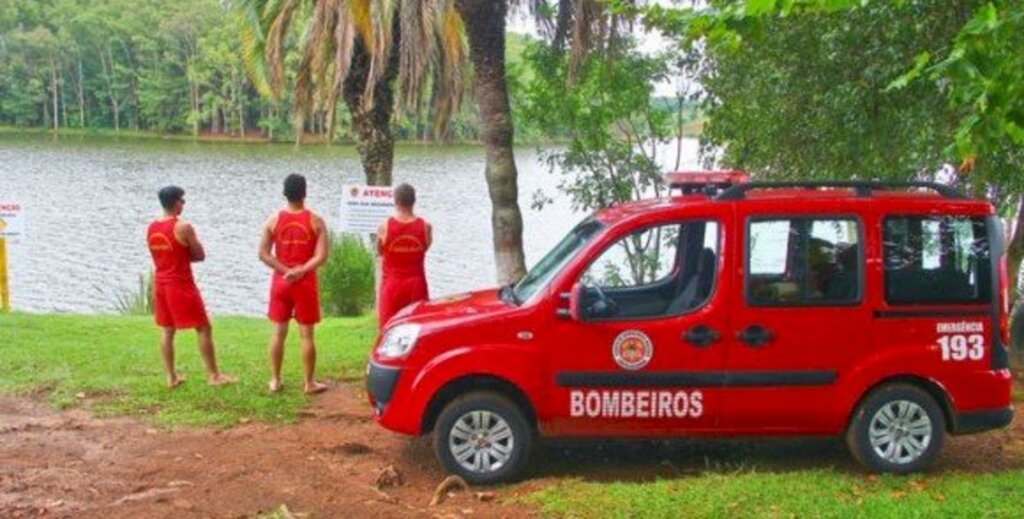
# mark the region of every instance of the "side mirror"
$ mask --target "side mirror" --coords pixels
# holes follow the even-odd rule
[[[580,309],[580,304],[585,286],[581,283],[578,282],[573,285],[570,295],[569,304],[569,310],[570,318],[575,321],[580,321],[582,315]]]

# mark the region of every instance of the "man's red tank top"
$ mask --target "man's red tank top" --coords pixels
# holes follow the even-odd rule
[[[406,277],[425,276],[424,262],[427,246],[427,228],[426,223],[421,217],[406,223],[401,222],[394,218],[389,218],[387,222],[387,233],[381,249],[383,276]]]
[[[164,220],[156,220],[151,223],[147,232],[147,242],[155,267],[154,281],[161,284],[176,283],[190,283],[194,281],[191,265],[191,260],[188,248],[177,240],[174,230],[178,220],[175,216]]]
[[[275,256],[281,263],[290,268],[303,265],[314,256],[317,242],[317,234],[312,222],[312,215],[310,211],[304,210],[297,212],[283,210],[279,213],[273,234]]]

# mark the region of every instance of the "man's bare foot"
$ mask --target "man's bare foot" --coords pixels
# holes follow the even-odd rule
[[[168,389],[172,390],[176,388],[185,382],[187,377],[183,374],[178,373],[172,377],[168,377],[167,384]]]
[[[272,380],[268,383],[269,393],[274,394],[281,392],[283,388],[283,383],[279,380]]]
[[[328,389],[328,385],[315,381],[310,384],[306,384],[304,392],[308,395],[318,394],[324,392]]]
[[[237,378],[231,375],[222,373],[217,374],[208,376],[208,384],[211,386],[217,386],[228,385],[237,383]]]

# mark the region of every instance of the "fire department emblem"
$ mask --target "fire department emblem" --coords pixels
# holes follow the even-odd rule
[[[647,365],[653,354],[653,345],[648,336],[642,332],[637,330],[629,330],[621,333],[616,337],[612,347],[612,355],[619,366],[628,370],[638,370]]]

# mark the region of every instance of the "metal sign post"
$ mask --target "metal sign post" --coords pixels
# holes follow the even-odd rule
[[[10,313],[10,306],[9,283],[7,259],[6,239],[0,236],[0,312],[6,313]]]

